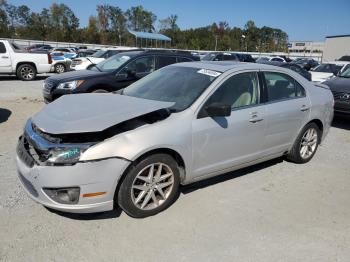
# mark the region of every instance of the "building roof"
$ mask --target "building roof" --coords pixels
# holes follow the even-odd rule
[[[346,37],[350,37],[350,34],[346,34],[348,35],[340,35],[330,36],[326,36],[326,38],[335,38]]]
[[[164,35],[158,33],[154,33],[142,32],[135,31],[128,29],[129,33],[130,33],[136,37],[138,38],[147,39],[157,40],[166,41],[171,41],[171,38],[168,37]]]

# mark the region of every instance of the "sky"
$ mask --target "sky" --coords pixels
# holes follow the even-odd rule
[[[259,0],[243,0],[237,1],[231,0],[204,0],[200,1],[190,0],[145,0],[141,1],[131,0],[103,0],[101,1],[95,0],[8,0],[9,3],[16,5],[26,4],[33,11],[39,12],[43,7],[48,7],[53,3],[63,3],[70,7],[79,18],[82,26],[86,26],[89,16],[96,15],[96,5],[105,3],[118,6],[125,11],[132,6],[142,5],[146,9],[156,14],[158,20],[165,18],[171,14],[178,14],[178,24],[181,29],[185,29],[206,26],[219,21],[227,21],[230,27],[238,26],[242,28],[248,20],[253,20],[258,27],[267,26],[282,29],[289,35],[289,41],[323,41],[326,36],[335,35],[350,34],[350,0]]]

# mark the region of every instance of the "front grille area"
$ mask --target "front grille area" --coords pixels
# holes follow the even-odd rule
[[[29,144],[27,140],[24,136],[21,136],[19,139],[17,146],[17,154],[20,159],[29,167],[33,167],[35,163],[35,161],[34,159],[29,152]]]
[[[332,91],[334,98],[334,100],[348,102],[350,102],[350,91],[349,93],[343,92]]]
[[[29,193],[35,197],[38,197],[39,195],[37,191],[34,187],[29,180],[27,180],[20,172],[18,175],[20,180],[21,180],[22,183]]]

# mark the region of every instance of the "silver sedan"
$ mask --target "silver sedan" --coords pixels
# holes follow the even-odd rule
[[[17,145],[17,163],[19,178],[25,190],[36,201],[48,207],[68,212],[82,213],[106,211],[118,205],[131,217],[145,217],[156,214],[170,206],[177,196],[180,184],[187,184],[282,156],[296,163],[307,163],[314,155],[318,146],[328,133],[333,116],[333,96],[327,86],[313,84],[297,74],[287,69],[267,65],[225,62],[191,62],[168,66],[145,77],[116,94],[85,94],[65,96],[46,106],[28,121]]]

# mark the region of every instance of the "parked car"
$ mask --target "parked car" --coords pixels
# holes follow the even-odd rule
[[[139,79],[158,69],[173,63],[194,61],[199,60],[188,52],[178,52],[155,50],[147,51],[132,51],[119,53],[87,70],[74,71],[50,77],[45,80],[43,93],[45,102],[50,102],[63,95],[69,94],[95,92],[107,92],[116,91],[129,85]]]
[[[310,70],[313,68],[314,68],[320,64],[315,60],[313,59],[303,58],[299,58],[291,62],[298,65],[309,71]]]
[[[46,73],[50,72],[52,60],[50,54],[38,53],[30,53],[19,48],[17,45],[6,40],[0,40],[0,74],[16,74],[18,78],[24,81],[27,81],[35,79],[36,75],[42,73]]]
[[[27,51],[32,52],[40,52],[47,53],[51,51],[53,49],[52,46],[48,45],[44,45],[38,48],[33,48]]]
[[[289,69],[294,71],[302,76],[308,80],[311,81],[311,73],[299,66],[295,64],[290,63],[278,62],[270,61],[268,62],[264,62],[261,64],[267,64],[281,67]]]
[[[270,57],[262,56],[256,59],[257,64],[258,63],[271,62],[286,62],[285,59],[281,58],[283,57],[274,56]]]
[[[335,75],[337,75],[339,71],[343,68],[343,65],[338,65],[334,63],[323,63],[325,64],[321,64],[310,71],[312,76],[312,81],[317,82],[321,82],[325,81],[330,78],[331,78]]]
[[[324,82],[325,85],[329,86],[333,94],[335,103],[334,105],[334,109],[335,113],[345,114],[350,115],[350,65],[349,63],[340,73],[339,71],[338,75]]]
[[[295,163],[306,163],[312,159],[318,146],[328,133],[333,115],[333,97],[327,86],[314,84],[292,71],[277,67],[250,63],[204,62],[172,64],[156,71],[124,89],[118,94],[82,94],[63,97],[48,105],[28,120],[17,147],[17,167],[20,180],[26,192],[36,201],[48,207],[67,212],[85,213],[111,210],[117,204],[132,217],[145,217],[156,214],[165,209],[176,199],[180,184],[187,184],[248,166],[274,158],[284,156]]]
[[[77,54],[75,49],[73,48],[55,48],[50,52],[61,52],[65,54],[63,55],[67,58],[72,59],[76,58]]]
[[[350,55],[346,55],[341,57],[337,60],[339,61],[350,62]]]
[[[82,49],[77,52],[77,56],[76,58],[86,57],[90,57],[91,56],[98,51],[90,49],[89,49]]]
[[[253,62],[254,64],[255,60],[250,54],[239,53],[235,53],[235,54],[238,58],[240,62]]]
[[[118,53],[126,51],[135,50],[137,48],[129,48],[125,47],[126,48],[101,49],[91,55],[92,56],[77,58],[73,59],[72,62],[71,69],[74,70],[83,70],[88,69],[93,66]]]
[[[52,48],[52,46],[45,44],[35,44],[24,48],[25,50],[30,51],[34,49],[42,49],[48,51],[46,50],[51,50]]]
[[[200,59],[203,61],[239,61],[239,59],[236,54],[227,52],[212,52],[208,53]]]
[[[55,53],[51,53],[52,59],[52,66],[51,71],[59,74],[70,70],[71,60],[71,59],[65,57],[65,54],[57,52],[53,52]]]

